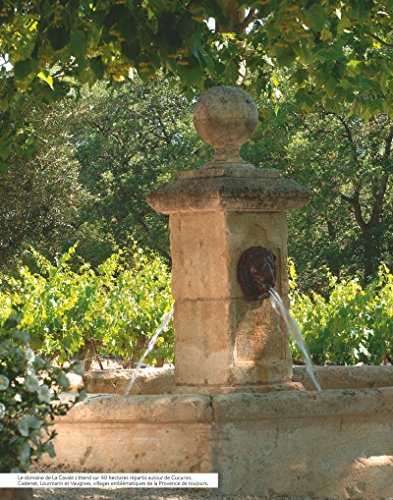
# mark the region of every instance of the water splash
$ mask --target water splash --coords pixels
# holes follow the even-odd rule
[[[154,347],[159,337],[163,332],[167,331],[170,322],[173,317],[174,312],[174,308],[172,306],[171,310],[163,315],[161,323],[150,340],[146,349],[136,365],[135,369],[133,370],[131,378],[126,387],[124,394],[126,396],[129,394],[135,382],[138,373],[144,360]]]
[[[316,377],[312,361],[299,327],[294,318],[290,314],[288,310],[285,306],[279,294],[275,289],[271,288],[269,291],[272,304],[277,313],[283,318],[288,332],[297,344],[302,354],[305,364],[306,370],[317,391],[321,391],[321,387]]]

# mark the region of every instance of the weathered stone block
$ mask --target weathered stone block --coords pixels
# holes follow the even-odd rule
[[[170,366],[162,367],[149,367],[141,369],[115,369],[93,370],[86,372],[83,377],[85,388],[88,393],[100,393],[123,394],[132,378],[134,382],[129,394],[163,394],[172,392],[174,384],[174,367]]]
[[[256,308],[239,299],[213,301],[209,300],[178,301],[175,306],[175,325],[176,337],[175,352],[176,358],[175,377],[177,385],[218,385],[267,384],[284,383],[291,380],[292,372],[291,358],[288,349],[287,339],[281,323],[268,300]]]
[[[227,242],[225,237],[226,225],[225,214],[221,212],[197,212],[195,213],[184,213],[172,215],[170,219],[172,265],[172,287],[175,300],[192,300],[196,299],[209,300],[226,299],[229,295],[228,268],[228,257]]]
[[[237,267],[241,254],[250,247],[260,246],[272,251],[277,259],[277,281],[276,288],[281,295],[286,296],[287,292],[287,224],[285,213],[279,212],[275,213],[227,211],[225,218],[225,237],[227,241],[228,252],[227,265],[227,272],[229,273],[230,289],[228,292],[231,297],[244,298],[237,279]]]
[[[393,441],[388,438],[392,431],[393,389],[382,390],[344,391],[327,391],[323,393],[289,392],[252,395],[248,394],[235,394],[213,397],[213,405],[216,425],[215,444],[215,467],[221,476],[220,492],[230,495],[256,495],[269,497],[282,496],[294,496],[316,498],[391,498],[393,491]]]
[[[232,349],[232,334],[231,301],[227,300],[191,300],[175,302],[175,329],[176,333],[175,354],[176,359],[175,372],[176,385],[228,385],[231,381]]]
[[[154,425],[140,422],[135,423],[119,421],[113,414],[113,420],[107,423],[99,422],[59,423],[56,427],[58,434],[55,439],[56,459],[52,462],[47,458],[42,462],[53,467],[80,472],[86,471],[97,472],[206,472],[212,469],[210,441],[211,425],[199,423],[182,423],[156,422]]]
[[[70,423],[89,422],[105,423],[116,422],[142,422],[148,424],[154,423],[202,422],[210,421],[212,417],[211,401],[209,397],[200,395],[172,395],[126,396],[108,395],[90,395],[87,400],[75,406],[66,417],[60,417],[57,421]]]

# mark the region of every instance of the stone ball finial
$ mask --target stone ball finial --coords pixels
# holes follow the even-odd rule
[[[242,163],[243,161],[240,156],[240,146],[248,140],[256,128],[258,121],[258,113],[256,105],[253,99],[244,91],[238,87],[228,86],[219,86],[211,88],[200,96],[195,106],[194,113],[194,124],[197,131],[203,141],[214,147],[215,153],[213,162],[236,163]]]

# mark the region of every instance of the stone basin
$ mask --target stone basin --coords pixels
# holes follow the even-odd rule
[[[213,396],[192,394],[135,395],[126,397],[113,394],[90,395],[86,401],[77,405],[68,415],[57,420],[55,445],[57,457],[55,462],[45,461],[46,465],[68,471],[135,472],[219,472],[219,493],[230,495],[256,495],[270,497],[287,495],[313,497],[354,498],[391,498],[393,494],[393,387],[369,389],[329,389],[318,393],[314,391],[290,391],[266,393],[237,393]]]
[[[386,387],[393,386],[393,366],[372,366],[368,365],[356,366],[315,366],[316,375],[323,389],[346,389]],[[131,394],[161,394],[174,392],[175,386],[175,371],[173,366],[165,366],[160,368],[148,367],[137,371]],[[116,369],[93,370],[86,373],[84,378],[85,387],[88,393],[123,394],[130,379],[133,375],[134,370],[115,368]],[[302,384],[306,390],[314,390],[314,386],[307,373],[304,366],[293,366],[293,380]]]

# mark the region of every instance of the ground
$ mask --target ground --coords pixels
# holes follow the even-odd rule
[[[95,489],[56,489],[37,489],[34,493],[34,500],[124,500],[128,499],[149,500],[197,500],[202,499],[215,500],[215,499],[226,500],[312,500],[311,497],[269,497],[243,496],[221,496],[212,490],[196,490],[186,489],[188,490],[172,489],[162,490],[130,489],[126,490],[122,489],[113,490]]]

